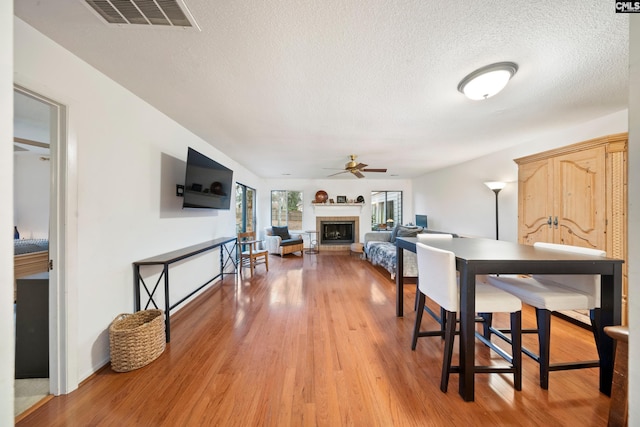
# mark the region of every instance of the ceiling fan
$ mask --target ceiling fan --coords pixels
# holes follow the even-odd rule
[[[366,177],[361,172],[381,172],[383,173],[387,171],[386,167],[383,169],[379,168],[375,169],[369,168],[367,169],[368,164],[358,163],[356,161],[357,156],[352,154],[349,162],[345,164],[345,168],[340,172],[334,173],[336,174],[329,175],[329,177],[344,173],[350,172],[358,178],[362,178]]]

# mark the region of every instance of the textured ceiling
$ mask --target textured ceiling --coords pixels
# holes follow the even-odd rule
[[[411,177],[527,141],[546,132],[626,109],[628,89],[628,14],[615,14],[612,3],[600,0],[524,1],[327,0],[235,1],[184,0],[202,30],[120,28],[106,25],[80,0],[15,0],[16,15],[260,176],[265,177],[322,178],[334,172],[323,168],[341,168],[352,153],[372,168],[388,168],[388,173],[367,173],[367,178]],[[520,69],[503,92],[485,101],[469,101],[456,90],[459,80],[481,66],[500,61],[514,61]]]

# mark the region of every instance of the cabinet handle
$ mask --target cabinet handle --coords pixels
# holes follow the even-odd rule
[[[558,219],[557,215],[554,219],[554,225],[557,230],[558,227]]]
[[[552,226],[552,217],[550,216],[549,215],[547,223],[550,229]]]

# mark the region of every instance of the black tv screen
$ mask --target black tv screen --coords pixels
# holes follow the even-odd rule
[[[185,181],[185,187],[183,195],[183,208],[230,209],[230,203],[233,193],[233,171],[193,149],[189,147],[188,151]]]
[[[417,214],[415,215],[416,219],[416,225],[419,226],[420,226],[426,229],[427,227],[427,215],[423,215]]]

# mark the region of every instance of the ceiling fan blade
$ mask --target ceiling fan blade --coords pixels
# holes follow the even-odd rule
[[[357,170],[355,170],[352,172],[356,177],[360,178],[364,178],[365,176]]]
[[[355,166],[355,169],[361,170],[369,165],[366,164],[360,163],[359,163]]]
[[[382,169],[384,168],[375,169],[376,168],[372,169],[363,169],[360,171],[367,172],[387,172],[387,170],[386,168]]]
[[[327,176],[330,177],[344,173],[349,172],[345,170],[344,170],[340,172],[338,172]]]

